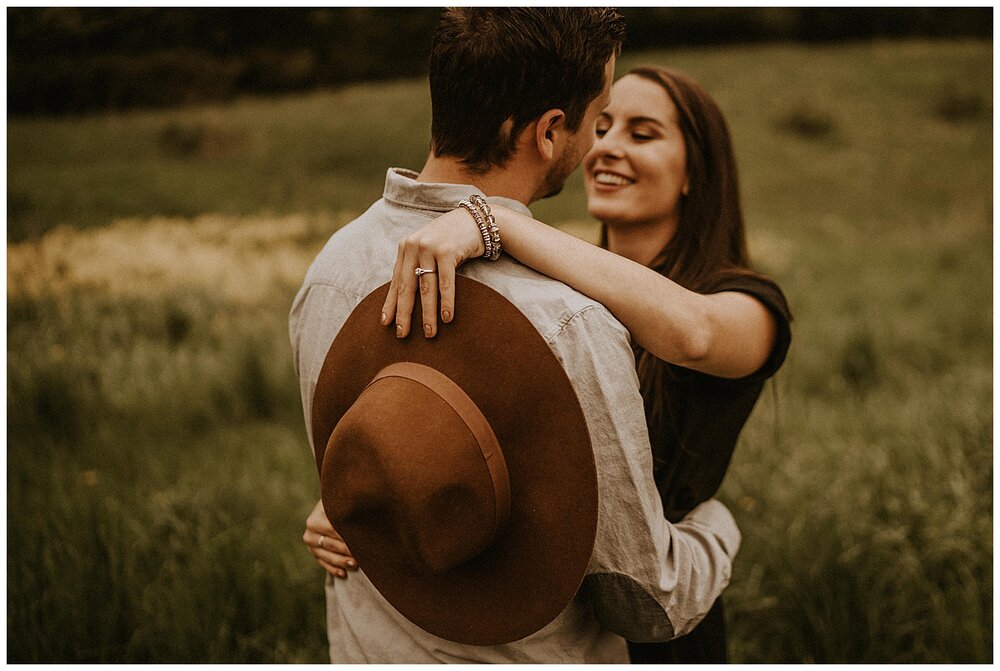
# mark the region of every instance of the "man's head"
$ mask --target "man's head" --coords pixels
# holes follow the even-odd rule
[[[453,8],[444,11],[434,36],[430,66],[430,84],[432,100],[432,150],[435,156],[458,159],[473,174],[483,174],[506,165],[515,154],[520,136],[536,124],[542,142],[549,128],[558,129],[567,141],[560,144],[538,196],[553,195],[593,143],[592,123],[603,106],[613,71],[613,59],[619,53],[625,30],[624,22],[617,10],[597,8],[533,7],[529,8]]]

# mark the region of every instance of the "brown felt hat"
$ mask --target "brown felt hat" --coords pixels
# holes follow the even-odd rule
[[[312,432],[325,512],[352,551],[360,567],[384,598],[413,623],[440,638],[472,645],[495,645],[518,640],[541,629],[563,610],[579,588],[591,556],[597,526],[597,479],[590,439],[582,409],[563,367],[530,321],[502,295],[477,281],[457,276],[455,319],[430,340],[417,333],[402,340],[378,323],[388,284],[372,292],[350,315],[331,346],[318,379],[312,407]]]

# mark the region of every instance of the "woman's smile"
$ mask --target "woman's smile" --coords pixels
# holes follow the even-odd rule
[[[595,190],[614,190],[615,188],[627,186],[636,183],[634,179],[622,175],[618,173],[600,169],[596,169],[593,174],[594,186]]]

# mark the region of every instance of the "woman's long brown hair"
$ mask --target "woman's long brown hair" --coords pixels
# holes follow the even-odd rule
[[[709,293],[722,281],[735,275],[757,275],[752,269],[747,249],[735,161],[728,128],[720,108],[707,92],[689,77],[675,70],[654,66],[641,66],[627,72],[661,85],[677,108],[679,125],[685,141],[689,194],[681,199],[678,226],[673,236],[648,266],[687,289],[701,293]],[[664,376],[672,375],[667,363],[639,347],[635,347],[636,363],[651,441],[655,445],[662,440],[669,425],[666,420],[671,410],[663,393]],[[607,249],[607,228],[602,223],[600,245]]]

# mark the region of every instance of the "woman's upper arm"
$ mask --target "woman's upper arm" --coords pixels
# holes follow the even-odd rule
[[[758,298],[750,294],[737,291],[724,291],[704,296],[706,307],[707,341],[702,355],[697,359],[679,364],[697,371],[720,377],[735,379],[745,377],[756,372],[764,366],[774,349],[778,332],[778,320],[774,313]]]

